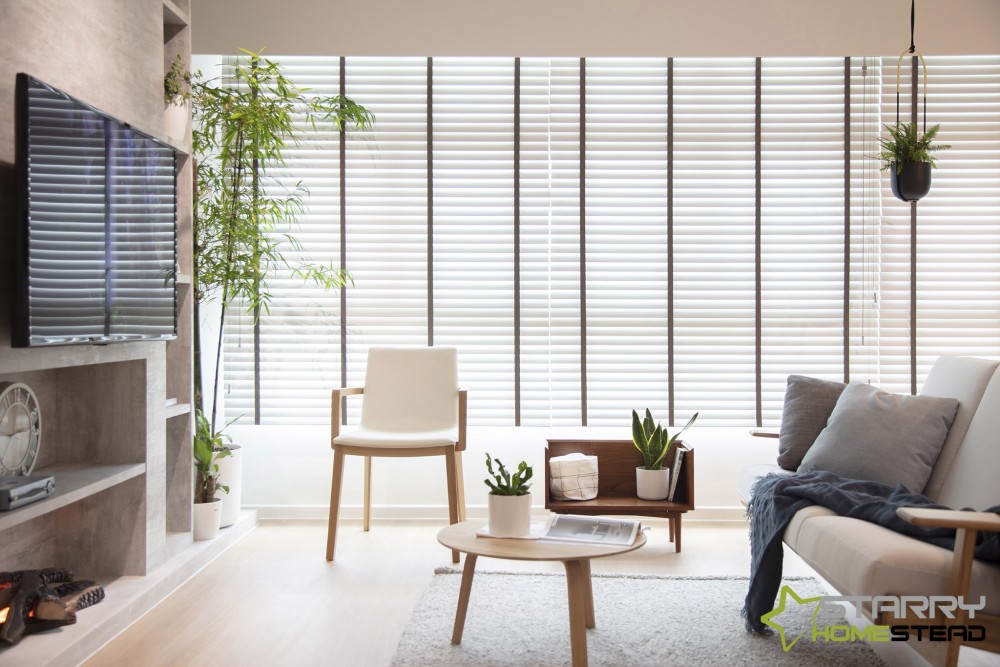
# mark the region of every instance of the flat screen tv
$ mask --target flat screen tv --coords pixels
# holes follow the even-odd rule
[[[15,284],[12,343],[19,347],[171,339],[176,337],[176,152],[172,147],[24,73],[16,75],[16,161]]]

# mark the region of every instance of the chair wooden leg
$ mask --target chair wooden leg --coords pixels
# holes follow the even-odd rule
[[[456,450],[452,449],[445,454],[448,493],[449,515],[449,520],[450,524],[458,523],[459,519],[458,502]],[[460,552],[456,550],[452,550],[452,557],[453,563],[459,563]]]
[[[341,449],[335,449],[332,473],[330,504],[328,530],[326,561],[333,561],[334,557],[338,518],[342,484],[344,461],[344,455]]]
[[[458,502],[458,513],[459,521],[466,521],[466,509],[463,466],[462,455],[462,451],[456,451],[456,475]]]
[[[371,478],[372,456],[364,456],[364,492],[363,515],[363,531],[370,531],[371,507]]]

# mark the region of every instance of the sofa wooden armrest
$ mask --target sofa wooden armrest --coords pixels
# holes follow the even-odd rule
[[[769,430],[765,429],[751,429],[749,432],[751,436],[755,437],[766,438],[771,438],[776,439],[780,437],[780,434],[776,431]]]
[[[906,507],[897,509],[897,515],[908,523],[918,526],[981,530],[988,531],[1000,531],[1000,514],[985,512],[976,512],[927,508],[913,508]]]
[[[950,574],[949,594],[956,597],[967,598],[971,579],[977,534],[979,530],[992,531],[1000,531],[1000,515],[992,513],[926,508],[899,508],[896,515],[915,526],[956,528],[956,537]],[[945,666],[950,667],[957,667],[961,641],[954,638],[949,642]],[[993,629],[1000,628],[1000,618],[987,614],[976,614],[977,623]],[[989,636],[987,641],[976,646],[994,652],[1000,651],[1000,643],[995,636]],[[966,622],[967,613],[961,609],[954,612],[956,618],[944,622],[960,625]]]

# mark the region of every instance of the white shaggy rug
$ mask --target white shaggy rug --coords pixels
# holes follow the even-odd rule
[[[746,633],[740,613],[747,587],[747,578],[666,577],[643,575],[593,575],[596,628],[588,631],[588,654],[591,667],[609,666],[718,665],[728,667],[771,665],[778,666],[879,666],[885,664],[865,643],[830,644],[810,641],[805,637],[784,653],[778,634],[763,637]],[[565,576],[559,575],[476,572],[462,642],[458,647],[450,644],[461,578],[460,572],[440,569],[417,606],[400,641],[392,663],[393,667],[409,667],[474,665],[484,667],[520,666],[559,667],[570,665],[570,646]],[[812,609],[804,605],[782,617],[787,627],[809,628]],[[789,582],[799,596],[823,595],[824,591],[814,579]]]

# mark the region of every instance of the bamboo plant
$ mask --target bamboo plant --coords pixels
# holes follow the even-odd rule
[[[190,87],[194,118],[193,151],[197,159],[194,238],[195,348],[195,403],[203,409],[199,305],[213,297],[221,304],[219,335],[214,352],[216,360],[212,389],[213,405],[208,428],[215,433],[220,360],[226,317],[235,303],[243,307],[258,321],[262,312],[269,312],[268,278],[279,268],[289,268],[295,276],[328,289],[339,289],[353,283],[348,271],[329,265],[289,262],[284,253],[301,248],[292,232],[305,205],[306,190],[300,182],[289,188],[272,176],[272,170],[285,164],[285,150],[306,140],[322,124],[340,131],[369,128],[374,122],[374,114],[348,97],[315,95],[291,83],[278,63],[245,49],[233,65],[229,81],[194,79]]]

